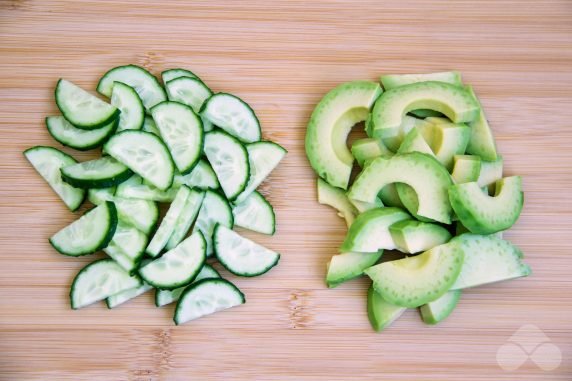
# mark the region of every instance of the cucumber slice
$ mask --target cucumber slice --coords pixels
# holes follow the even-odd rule
[[[217,224],[214,229],[213,240],[213,244],[217,258],[224,267],[232,273],[239,276],[250,277],[258,276],[267,272],[273,267],[277,265],[281,255],[272,251],[248,239],[241,236],[232,230],[223,225]]]
[[[367,165],[355,181],[348,194],[349,198],[367,202],[374,202],[377,195],[386,185],[397,182],[405,183],[414,189],[419,200],[418,215],[447,224],[451,222],[451,207],[448,197],[448,188],[453,184],[450,176],[446,169],[435,159],[422,153],[415,152],[396,155],[389,159],[382,157],[375,159],[371,164]]]
[[[363,213],[372,209],[380,208],[384,207],[384,206],[380,199],[376,198],[374,202],[372,203],[365,202],[351,199],[348,198],[349,202],[354,206],[358,214],[359,214]]]
[[[174,162],[177,168],[182,174],[186,174],[190,172],[199,160],[203,147],[204,137],[202,123],[200,119],[193,111],[190,107],[176,102],[163,102],[152,108],[151,113],[163,140],[169,149]]]
[[[161,73],[162,78],[165,85],[170,81],[181,77],[198,78],[194,73],[188,70],[179,68],[174,68],[176,69],[170,69],[166,70]]]
[[[465,155],[455,155],[453,159],[453,169],[451,173],[453,179],[456,184],[460,184],[470,182],[478,181],[481,170],[481,159],[479,156]]]
[[[455,123],[471,122],[477,118],[480,109],[478,103],[466,89],[446,83],[432,81],[415,83],[386,91],[376,103],[372,112],[373,130],[373,137],[378,138],[390,137],[398,135],[400,126],[403,122],[403,117],[407,112],[421,108],[434,110],[444,114]]]
[[[129,199],[137,199],[160,202],[171,202],[173,201],[180,186],[170,188],[164,191],[157,189],[157,188],[143,183],[143,179],[139,175],[135,175],[119,185],[116,191],[116,196],[119,197]]]
[[[158,308],[169,304],[179,300],[180,296],[187,287],[188,286],[178,288],[171,290],[165,290],[157,289],[155,295],[155,304]],[[205,263],[198,275],[195,278],[191,284],[193,284],[201,280],[211,278],[220,278],[220,274],[211,266]]]
[[[111,248],[108,253],[107,247],[104,251],[115,260],[114,254],[119,250],[128,261],[122,262],[119,264],[127,271],[131,272],[138,266],[142,259],[148,242],[148,238],[144,233],[120,220],[110,243]]]
[[[108,187],[110,188],[90,189],[88,190],[87,197],[90,202],[95,205],[99,205],[108,201],[114,201],[115,197],[114,196],[116,191],[116,187]]]
[[[85,198],[85,190],[75,188],[63,181],[61,177],[60,168],[77,163],[75,159],[68,155],[52,147],[37,146],[24,151],[24,155],[34,168],[50,186],[62,200],[71,211],[77,210]]]
[[[115,262],[111,259],[102,259],[91,263],[84,267],[76,276],[73,281],[70,292],[71,305],[72,309],[79,309],[121,292],[141,285],[141,280],[137,277],[131,276]]]
[[[393,152],[389,151],[389,149],[378,140],[371,138],[365,138],[354,141],[351,148],[351,152],[354,157],[358,163],[359,166],[363,167],[365,161],[370,160],[376,158],[380,156],[393,156]]]
[[[142,128],[142,131],[151,133],[160,137],[160,132],[157,127],[155,123],[155,122],[151,116],[145,116],[144,121]]]
[[[326,180],[329,184],[347,190],[352,169],[353,157],[346,144],[347,137],[353,126],[366,119],[373,104],[383,90],[378,83],[363,81],[355,81],[342,84],[338,86],[325,95],[315,108],[308,124],[305,141],[306,152],[311,165],[318,175]]]
[[[200,112],[202,106],[205,101],[213,95],[212,91],[198,78],[184,77],[180,77],[167,81],[165,85],[169,100],[184,104],[192,108],[195,113]]]
[[[197,188],[205,190],[208,189],[218,189],[220,185],[214,171],[210,165],[206,160],[200,159],[190,173],[186,175],[176,174],[174,178],[173,186],[178,187],[182,185],[186,185],[193,188]]]
[[[206,259],[206,244],[202,233],[196,232],[186,239],[173,249],[164,254],[161,258],[155,260],[146,266],[140,269],[139,273],[143,280],[153,286],[160,289],[175,289],[190,284],[201,270]]]
[[[423,321],[427,324],[436,324],[447,318],[455,308],[460,298],[461,294],[461,290],[452,290],[454,291],[449,291],[439,298],[420,307],[420,313]]]
[[[375,290],[371,285],[368,291],[367,302],[368,317],[372,328],[376,331],[381,331],[390,325],[402,315],[407,309],[407,308],[396,306],[386,302]]]
[[[448,170],[452,170],[455,155],[461,155],[465,153],[471,134],[471,129],[465,124],[456,124],[452,123],[445,118],[436,118],[432,117],[425,120],[434,124],[434,132],[433,139],[431,143],[431,147],[436,157]]]
[[[204,192],[199,192],[192,190],[187,199],[184,207],[176,222],[173,232],[166,245],[166,249],[170,250],[176,247],[184,239],[195,220],[197,216],[203,201],[205,195]]]
[[[117,118],[120,112],[117,108],[103,101],[87,92],[71,82],[60,78],[57,84],[55,92],[56,103],[60,111],[65,118],[67,120],[77,128],[91,130],[107,125]]]
[[[103,150],[125,165],[134,172],[153,185],[161,190],[165,190],[171,186],[174,174],[174,166],[168,150],[161,140],[153,134],[140,131],[127,130],[113,136],[105,145]]]
[[[236,139],[223,131],[217,130],[206,134],[204,146],[204,151],[211,165],[226,196],[229,200],[233,200],[244,191],[251,175],[247,149]]]
[[[448,83],[454,85],[459,86],[463,85],[460,73],[455,71],[448,72],[438,72],[434,73],[412,74],[382,75],[380,79],[385,90],[389,90],[395,88],[407,85],[414,83],[432,81]]]
[[[374,253],[363,253],[349,252],[333,256],[327,266],[326,284],[330,288],[334,288],[345,282],[363,275],[364,270],[376,264],[381,257],[383,252],[379,251]]]
[[[120,266],[126,271],[131,274],[135,273],[135,272],[138,267],[138,262],[127,254],[118,246],[111,241],[108,246],[102,250]]]
[[[126,65],[113,68],[105,73],[98,83],[97,90],[100,94],[111,97],[114,82],[121,82],[131,87],[136,91],[147,110],[159,103],[167,100],[166,94],[163,88],[155,77],[146,70],[141,67],[133,65]]]
[[[212,238],[215,225],[220,224],[229,228],[233,227],[234,223],[232,211],[229,203],[224,197],[217,193],[207,190],[196,221],[193,229],[193,233],[197,231],[202,232],[207,244],[207,255],[210,256],[213,252]]]
[[[452,237],[448,230],[439,225],[411,220],[405,220],[397,222],[389,227],[389,231],[394,242],[398,250],[404,253],[412,254],[425,251],[431,249],[436,246],[447,243]]]
[[[373,209],[359,215],[351,226],[340,249],[343,252],[348,252],[373,253],[383,249],[392,250],[396,248],[396,244],[393,240],[389,231],[390,226],[399,221],[407,220],[411,218],[408,214],[397,208],[386,207],[384,208]]]
[[[114,204],[110,202],[106,202],[88,211],[80,218],[58,232],[49,239],[50,243],[59,253],[70,256],[80,256],[94,253],[106,247],[111,240],[115,232],[117,224],[117,214]]]
[[[109,309],[112,309],[126,302],[139,296],[152,289],[154,287],[144,282],[143,284],[137,287],[131,288],[113,295],[106,298],[106,304]]]
[[[114,186],[123,182],[132,176],[133,172],[127,167],[110,156],[106,156],[97,159],[70,165],[65,167],[61,168],[61,175],[63,180],[69,184],[77,188],[91,189],[100,188],[106,188]]]
[[[70,123],[62,116],[50,116],[46,118],[46,125],[49,133],[54,139],[65,146],[82,151],[90,150],[101,146],[115,131],[117,127],[118,119],[115,119],[106,125],[97,129],[89,130],[81,129],[74,126]]]
[[[241,99],[233,95],[225,93],[217,93],[210,97],[202,106],[201,115],[207,119],[213,124],[221,128],[244,143],[251,143],[261,140],[261,132],[259,120],[250,106]]]
[[[260,233],[269,235],[273,235],[276,229],[275,220],[275,214],[272,206],[259,192],[254,191],[242,202],[234,206],[232,210],[234,221],[234,225]]]
[[[116,107],[121,111],[119,118],[118,132],[125,130],[140,130],[144,124],[145,114],[145,109],[143,103],[135,90],[131,87],[121,82],[114,82],[112,89],[111,100],[111,104]]]
[[[186,186],[182,186],[178,191],[174,199],[154,236],[153,237],[146,250],[147,254],[152,257],[157,257],[161,251],[167,244],[174,230],[179,217],[183,211],[187,201],[191,194],[196,193]]]
[[[526,276],[531,275],[531,270],[529,266],[522,262],[523,255],[519,248],[506,241],[491,235],[487,236],[483,236],[467,233],[454,238],[450,243],[460,247],[465,254],[465,260],[463,264],[461,272],[451,288],[453,290],[463,289]]]
[[[437,246],[430,250],[415,256],[379,264],[364,271],[374,281],[373,286],[383,299],[389,303],[400,307],[415,308],[437,299],[450,289],[460,273],[463,263],[464,252],[455,244],[448,243],[443,245]]]
[[[505,230],[511,227],[517,220],[522,210],[524,199],[522,189],[522,182],[520,176],[514,176],[501,179],[496,184],[496,188],[495,195],[492,197],[482,192],[477,182],[453,185],[449,190],[450,201],[454,211],[463,225],[469,229],[472,233],[481,234],[490,234]]]
[[[499,158],[494,137],[485,115],[482,107],[476,119],[468,125],[471,127],[471,136],[467,148],[467,153],[479,156],[484,160],[489,161],[495,161]],[[480,106],[480,102],[473,91],[472,87],[468,86],[466,88]]]
[[[287,152],[284,148],[277,144],[269,141],[260,141],[262,142],[251,143],[246,146],[250,170],[250,177],[245,189],[236,198],[236,203],[240,203],[246,199],[268,176],[276,167],[286,154]]]
[[[245,296],[238,288],[228,281],[223,279],[205,279],[186,288],[180,298],[175,311],[174,320],[175,324],[179,325],[204,316],[210,314],[240,305],[245,303]]]
[[[114,201],[117,211],[119,219],[131,225],[148,236],[156,227],[159,217],[159,210],[156,203],[152,201],[136,199],[124,199],[116,197],[115,196]]]

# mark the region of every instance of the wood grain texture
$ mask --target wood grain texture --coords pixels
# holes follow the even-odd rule
[[[0,331],[0,380],[477,380],[572,380],[572,190],[572,3],[568,1],[299,1],[94,1],[0,0]],[[46,238],[74,219],[20,154],[31,145],[44,144],[56,145],[43,126],[43,117],[56,113],[52,95],[56,80],[62,76],[92,90],[101,74],[115,65],[137,63],[157,73],[169,67],[186,67],[198,73],[213,89],[238,94],[254,107],[263,125],[264,136],[285,146],[290,154],[263,187],[277,211],[278,233],[272,238],[248,235],[282,253],[281,265],[260,279],[232,279],[247,293],[247,305],[177,328],[171,323],[172,308],[154,308],[149,294],[111,312],[101,305],[78,311],[69,310],[67,295],[70,281],[79,268],[94,258],[69,259],[52,251]],[[355,79],[375,79],[382,73],[426,72],[458,69],[481,97],[506,163],[506,173],[524,175],[526,203],[521,219],[506,237],[522,248],[535,273],[527,279],[466,291],[455,313],[439,327],[424,326],[415,311],[409,311],[387,331],[377,335],[370,330],[365,313],[365,278],[328,291],[323,284],[326,263],[342,241],[346,227],[333,211],[316,203],[314,179],[302,149],[305,126],[312,109],[323,94],[338,83]],[[531,360],[514,372],[503,371],[496,362],[497,349],[523,324],[536,324],[562,351],[562,365],[551,372],[542,371]],[[73,153],[79,160],[93,155]]]

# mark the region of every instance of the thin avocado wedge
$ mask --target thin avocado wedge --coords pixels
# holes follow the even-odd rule
[[[345,192],[341,189],[332,186],[322,179],[318,178],[317,184],[318,202],[321,204],[330,206],[338,211],[338,215],[345,220],[348,227],[352,224],[355,218],[358,213],[356,209],[348,199]]]
[[[345,282],[363,275],[364,270],[376,264],[384,252],[380,251],[373,253],[364,253],[350,252],[334,255],[328,264],[327,267],[326,283],[329,288],[334,288]]]
[[[375,290],[373,286],[369,287],[367,299],[367,305],[368,317],[371,325],[374,330],[379,332],[385,329],[401,316],[407,309],[406,308],[393,305],[385,301]]]
[[[452,123],[445,118],[438,118],[433,117],[425,119],[429,122],[433,123],[434,127],[433,139],[431,143],[431,148],[437,158],[448,170],[452,170],[455,155],[461,155],[465,153],[471,134],[471,129],[465,124],[458,124]]]
[[[357,140],[352,144],[351,152],[354,157],[360,166],[363,167],[364,163],[369,160],[374,159],[380,156],[393,156],[393,152],[392,152],[379,140],[371,138],[367,138],[363,139]]]
[[[461,295],[461,290],[453,290],[449,291],[439,298],[420,307],[419,310],[423,321],[427,324],[434,325],[444,320],[450,315],[457,305]]]
[[[447,72],[422,73],[420,74],[405,74],[383,75],[380,78],[381,83],[386,91],[395,88],[407,85],[414,83],[432,81],[447,83],[458,86],[463,86],[461,75],[458,71],[449,71]]]
[[[464,88],[441,82],[432,81],[415,83],[390,90],[382,94],[376,103],[372,112],[373,132],[373,137],[378,138],[390,137],[398,134],[399,128],[403,121],[404,116],[407,112],[419,109],[430,109],[442,113],[455,123],[471,122],[477,118],[480,108],[478,103],[470,93]]]
[[[399,127],[396,135],[388,137],[381,138],[382,143],[392,152],[397,152],[401,146],[404,140],[407,135],[413,128],[417,128],[421,131],[427,142],[430,142],[432,139],[431,135],[432,133],[433,124],[421,119],[418,119],[407,115],[403,117],[403,121]]]
[[[418,196],[419,206],[417,213],[421,216],[447,224],[451,222],[451,208],[448,197],[448,189],[453,183],[448,171],[435,159],[425,154],[414,152],[405,154],[399,154],[387,159],[383,157],[375,159],[368,165],[364,169],[354,182],[348,194],[349,198],[367,202],[373,202],[382,188],[391,183],[404,183],[412,187]]]
[[[324,96],[313,112],[307,128],[305,143],[306,152],[311,165],[318,175],[332,185],[347,190],[354,158],[346,144],[347,137],[353,126],[365,120],[373,104],[383,91],[378,83],[363,81],[355,81],[341,84]]]
[[[471,127],[471,136],[467,148],[467,153],[479,156],[484,160],[489,161],[494,161],[498,159],[498,154],[495,140],[491,129],[484,113],[482,106],[476,118],[468,125]],[[467,86],[466,89],[480,105],[480,102],[471,86]]]
[[[460,184],[470,182],[478,181],[480,175],[481,169],[481,159],[479,156],[469,155],[455,155],[453,158],[453,168],[451,172],[451,176],[456,184]]]
[[[389,227],[389,231],[394,242],[398,250],[404,253],[412,254],[425,251],[437,246],[448,242],[452,237],[448,230],[439,225],[412,220],[405,220],[394,223]]]

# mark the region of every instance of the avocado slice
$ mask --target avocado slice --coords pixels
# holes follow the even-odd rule
[[[405,208],[400,199],[396,188],[394,183],[391,183],[382,188],[378,195],[378,196],[381,201],[385,206],[396,207],[400,208],[405,209]]]
[[[437,246],[447,243],[452,237],[448,230],[439,225],[412,220],[404,220],[395,223],[389,227],[390,234],[398,250],[404,253],[412,254],[425,251]]]
[[[482,191],[477,182],[468,183],[455,185],[449,188],[449,197],[452,207],[462,224],[473,233],[480,234],[490,234],[510,228],[516,222],[521,212],[524,200],[522,189],[522,182],[520,176],[513,176],[504,178],[498,181],[495,186],[495,196],[490,196]]]
[[[495,282],[527,276],[531,274],[531,270],[529,266],[522,262],[523,255],[519,248],[506,241],[491,235],[485,236],[467,233],[459,236],[450,241],[449,245],[457,245],[465,254],[465,259],[460,273],[458,277],[451,287],[451,290],[455,290],[478,286]]]
[[[402,315],[408,308],[400,307],[388,303],[378,294],[372,286],[369,287],[367,299],[367,305],[368,317],[372,327],[376,331],[381,331],[390,325]]]
[[[464,254],[459,245],[448,243],[433,248],[418,255],[379,264],[365,270],[365,274],[371,278],[375,289],[386,302],[397,306],[415,308],[437,299],[450,289],[460,273],[462,267]]]
[[[376,158],[380,156],[393,156],[393,152],[392,152],[379,140],[371,138],[365,138],[357,140],[352,144],[351,151],[352,154],[360,166],[363,167],[365,161],[370,160]]]
[[[390,158],[379,157],[366,166],[353,184],[348,193],[349,198],[367,202],[373,202],[380,191],[387,185],[393,183],[405,183],[413,188],[418,198],[419,206],[417,211],[418,215],[448,224],[450,223],[452,210],[448,198],[447,190],[453,183],[448,171],[434,158],[428,155],[416,152],[404,154],[398,154]]]
[[[433,139],[431,143],[431,148],[438,161],[442,163],[448,170],[452,170],[455,155],[461,155],[465,153],[471,134],[471,129],[465,124],[460,123],[460,124],[451,123],[448,119],[431,117],[426,119],[429,122],[433,123],[434,129]]]
[[[501,156],[498,156],[496,161],[481,161],[481,168],[477,182],[478,182],[479,187],[487,187],[490,193],[494,193],[495,183],[503,177],[503,160]]]
[[[341,189],[332,186],[322,179],[318,177],[317,184],[318,202],[321,204],[327,205],[332,207],[338,211],[338,216],[344,218],[348,227],[353,223],[358,212],[348,199],[345,192]]]
[[[432,133],[432,123],[406,115],[403,119],[403,121],[398,130],[397,134],[394,136],[382,138],[381,140],[388,149],[393,152],[397,152],[402,144],[403,141],[407,135],[413,128],[417,128],[423,133],[427,140],[431,139],[426,135]]]
[[[383,251],[371,253],[363,253],[349,252],[333,256],[327,266],[326,282],[328,287],[332,288],[336,287],[342,283],[363,275],[364,270],[374,265],[381,258]]]
[[[380,85],[374,82],[360,81],[355,81],[340,85],[326,94],[316,107],[311,116],[307,129],[305,142],[306,152],[311,165],[318,175],[326,180],[329,184],[347,190],[353,163],[353,157],[346,144],[347,136],[354,125],[365,120],[373,104],[382,92]]]
[[[461,295],[461,290],[452,290],[454,291],[449,291],[439,298],[420,307],[420,313],[423,321],[427,324],[436,324],[444,320],[450,315],[457,305]]]
[[[414,126],[407,134],[401,144],[397,152],[400,153],[421,152],[429,155],[435,157],[433,151],[427,141],[424,135],[420,129]]]
[[[451,174],[453,179],[456,184],[459,184],[478,181],[480,175],[481,169],[481,159],[479,156],[469,155],[455,155],[453,158],[453,168]]]
[[[436,222],[432,219],[421,216],[416,212],[418,212],[419,204],[416,192],[412,187],[404,183],[396,183],[395,186],[401,202],[406,210],[416,219],[420,221],[427,222]]]
[[[429,82],[419,82],[392,89],[382,94],[372,110],[373,138],[383,138],[397,135],[404,116],[407,112],[418,109],[431,109],[442,113],[455,123],[463,123],[473,121],[478,115],[480,109],[477,101],[467,89],[446,83],[433,81]]]
[[[383,249],[391,250],[396,248],[395,244],[389,232],[389,226],[399,221],[410,219],[409,215],[400,209],[391,207],[371,209],[359,215],[350,228],[342,245],[340,250],[344,252],[348,251],[366,253],[376,252]]]
[[[360,214],[372,209],[384,207],[383,203],[382,202],[379,198],[376,198],[374,202],[375,203],[369,203],[351,199],[349,199],[350,202],[355,208],[358,212],[358,214]]]
[[[479,156],[484,160],[489,161],[495,161],[498,157],[497,149],[494,137],[483,110],[477,97],[472,87],[466,85],[466,88],[469,93],[476,101],[479,105],[480,109],[476,119],[469,123],[471,130],[471,136],[467,148],[467,153]]]

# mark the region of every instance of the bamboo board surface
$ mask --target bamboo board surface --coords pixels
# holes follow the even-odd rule
[[[0,380],[519,380],[572,380],[572,150],[572,3],[568,1],[269,1],[102,1],[0,0],[0,315]],[[176,328],[171,321],[173,308],[154,308],[149,294],[111,311],[100,305],[77,311],[69,310],[68,289],[74,274],[94,257],[75,259],[56,254],[46,239],[74,218],[22,157],[22,150],[35,145],[54,145],[43,125],[43,117],[57,113],[52,94],[56,80],[61,76],[93,90],[100,75],[113,66],[130,63],[142,65],[156,73],[170,67],[185,67],[197,72],[213,89],[238,94],[252,105],[262,122],[264,135],[288,148],[289,154],[262,189],[276,209],[278,229],[274,237],[249,236],[283,254],[280,265],[260,279],[233,279],[249,299],[245,306]],[[504,157],[506,173],[524,175],[526,202],[521,219],[505,237],[522,248],[535,274],[526,279],[466,291],[454,315],[437,327],[423,325],[416,311],[408,311],[388,330],[377,335],[370,329],[365,312],[366,279],[351,282],[329,291],[324,284],[325,265],[344,237],[344,222],[315,200],[315,177],[306,160],[303,148],[305,126],[314,104],[334,85],[352,79],[375,79],[382,73],[428,72],[458,69],[481,98]],[[529,360],[517,370],[507,372],[496,362],[498,349],[525,323],[540,328],[561,354],[561,366],[546,372]],[[73,153],[80,160],[93,155]]]

